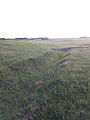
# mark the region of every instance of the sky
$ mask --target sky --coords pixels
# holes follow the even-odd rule
[[[57,38],[76,37],[86,36],[89,37],[90,35],[90,0],[0,0],[0,37],[12,38],[17,37],[44,37]]]

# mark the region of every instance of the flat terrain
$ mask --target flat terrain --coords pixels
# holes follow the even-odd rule
[[[0,40],[0,120],[90,120],[90,38],[72,38],[74,39],[62,40],[57,39],[47,40],[11,40]]]

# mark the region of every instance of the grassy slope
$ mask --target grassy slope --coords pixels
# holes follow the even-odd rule
[[[45,47],[26,41],[0,41],[0,96],[0,120],[28,120],[32,118],[34,120],[85,120],[89,120],[90,118],[89,114],[90,110],[90,106],[89,102],[90,98],[90,57],[89,52],[90,54],[90,48],[78,48],[76,49],[74,48],[70,50],[65,51],[57,50],[51,50],[51,48]],[[83,42],[79,41],[78,44],[75,40],[75,42],[68,42],[68,47],[75,45],[77,46],[82,44],[89,43],[89,41],[87,42],[83,41]],[[66,43],[65,44],[63,43],[61,47],[65,47]],[[48,43],[52,45],[52,42],[51,41]],[[57,42],[56,45],[58,44]],[[78,45],[75,44],[77,43]]]
[[[43,110],[36,114],[36,116],[34,116],[34,120],[70,120],[89,120],[90,118],[90,53],[90,48],[88,49],[84,49],[84,53],[81,48],[81,52],[80,49],[74,50],[71,51],[71,54],[68,59],[68,63],[66,67],[60,70],[60,67],[58,67],[56,72],[58,75],[58,79],[60,80],[58,85],[54,87],[54,89],[49,96],[49,97],[44,107],[43,106]]]

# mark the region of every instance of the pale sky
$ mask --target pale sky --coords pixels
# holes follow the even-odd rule
[[[90,36],[90,0],[0,0],[0,37],[51,37],[49,38],[56,37],[71,37]]]

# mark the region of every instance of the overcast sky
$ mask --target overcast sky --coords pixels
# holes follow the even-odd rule
[[[90,0],[0,0],[0,37],[45,37],[43,36],[48,37],[75,37],[86,36],[90,36]]]

